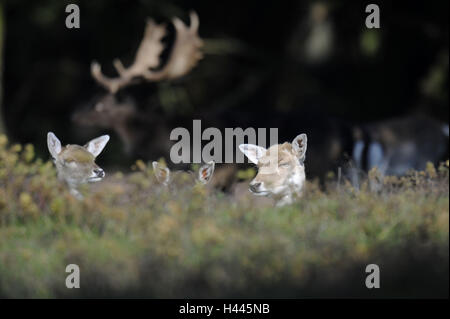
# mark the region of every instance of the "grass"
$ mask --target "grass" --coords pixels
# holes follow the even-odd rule
[[[449,209],[449,174],[448,161],[436,169],[431,163],[424,172],[414,172],[403,178],[391,177],[380,179],[375,170],[371,172],[367,181],[357,191],[345,182],[338,186],[331,178],[324,190],[315,182],[308,183],[304,197],[294,204],[280,208],[254,208],[244,202],[237,203],[227,194],[210,192],[201,186],[190,187],[181,181],[169,191],[156,183],[150,166],[139,160],[134,171],[128,174],[117,173],[107,180],[82,189],[86,199],[79,201],[72,197],[65,186],[57,180],[54,164],[34,158],[33,146],[9,145],[3,135],[0,139],[0,297],[15,298],[130,297],[171,298],[259,297],[268,298],[354,297],[448,297]],[[365,286],[365,266],[372,263],[380,266],[381,288],[369,290]],[[65,285],[67,264],[78,264],[81,275],[81,289],[67,289]]]

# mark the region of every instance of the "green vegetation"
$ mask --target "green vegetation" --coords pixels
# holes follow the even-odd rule
[[[0,139],[0,297],[7,297],[215,297],[397,297],[448,296],[449,210],[449,173],[448,162],[435,169],[431,163],[425,172],[414,172],[403,178],[386,177],[374,192],[367,182],[357,191],[348,184],[337,185],[331,180],[324,191],[315,182],[308,183],[305,196],[295,204],[281,208],[254,208],[237,204],[228,195],[220,193],[211,194],[202,186],[174,188],[170,191],[156,184],[150,167],[139,160],[134,172],[125,175],[118,173],[103,182],[88,186],[83,191],[86,199],[77,201],[58,180],[52,163],[34,159],[33,146],[8,145],[4,135]],[[365,266],[370,263],[379,264],[381,271],[381,288],[375,291],[365,288]],[[73,263],[80,266],[81,289],[65,288],[65,266]],[[376,172],[370,172],[369,182],[377,182]]]

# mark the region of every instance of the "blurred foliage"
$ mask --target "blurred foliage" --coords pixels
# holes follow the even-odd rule
[[[364,54],[369,55],[367,56],[372,56],[376,55],[380,47],[380,40],[378,32],[377,32],[373,30],[367,30],[362,33],[361,38],[361,48]]]
[[[239,179],[244,180],[249,180],[255,177],[256,176],[256,172],[255,168],[250,168],[243,170],[239,170],[236,177]]]
[[[338,185],[331,175],[325,191],[314,182],[308,182],[303,198],[291,205],[280,208],[267,207],[257,208],[245,203],[237,203],[228,195],[212,191],[200,185],[190,187],[181,176],[168,190],[155,182],[151,166],[142,161],[136,163],[134,172],[126,175],[121,173],[111,174],[106,180],[83,188],[84,200],[80,201],[70,195],[67,188],[58,180],[52,163],[35,158],[33,145],[9,144],[5,136],[0,136],[0,297],[174,297],[183,298],[208,297],[364,297],[398,297],[443,296],[448,294],[449,213],[449,161],[436,168],[430,163],[425,171],[411,172],[405,177],[387,177],[380,179],[377,171],[371,171],[359,190],[353,189],[347,180]],[[365,265],[376,262],[382,270],[382,288],[375,292],[364,288]],[[79,265],[81,272],[81,289],[65,289],[65,266],[73,263]]]

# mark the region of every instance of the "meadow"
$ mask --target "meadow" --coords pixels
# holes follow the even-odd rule
[[[138,161],[130,173],[112,173],[105,181],[82,188],[85,200],[76,200],[58,179],[52,162],[36,158],[32,145],[10,145],[5,136],[0,136],[0,298],[140,297],[145,298],[303,298],[330,297],[348,298],[367,297],[448,297],[449,225],[449,162],[434,167],[430,162],[425,171],[413,172],[404,177],[379,177],[376,171],[371,171],[359,189],[355,189],[344,179],[338,184],[332,173],[323,188],[317,181],[309,181],[304,196],[294,204],[282,207],[252,207],[251,202],[237,202],[228,194],[212,192],[200,185],[191,187],[180,181],[169,190],[157,184],[150,164]],[[369,263],[380,266],[381,284],[380,289],[367,289],[365,268]],[[80,289],[68,289],[65,285],[67,264],[78,264],[81,273]]]

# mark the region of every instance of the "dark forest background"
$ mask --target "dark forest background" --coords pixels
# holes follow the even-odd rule
[[[137,156],[127,156],[114,131],[100,128],[78,126],[73,120],[73,112],[90,107],[106,91],[93,80],[90,73],[90,63],[95,60],[100,62],[105,74],[115,75],[111,60],[119,57],[126,66],[131,63],[142,36],[146,20],[149,16],[160,22],[169,21],[175,15],[187,22],[189,10],[195,10],[200,18],[199,34],[205,42],[203,60],[185,77],[171,81],[138,84],[121,91],[120,96],[131,96],[142,112],[157,114],[168,126],[183,123],[189,127],[193,118],[211,118],[207,125],[222,127],[252,126],[263,127],[279,126],[281,139],[292,131],[302,132],[300,116],[309,115],[312,125],[328,127],[319,119],[337,118],[354,123],[365,123],[421,111],[448,124],[448,1],[192,1],[168,0],[112,1],[48,1],[2,0],[0,4],[0,42],[2,69],[1,119],[0,128],[14,142],[35,144],[38,155],[47,158],[46,133],[53,130],[64,143],[82,143],[85,139],[106,133],[112,136],[107,153],[102,158],[103,165],[131,164]],[[368,3],[378,3],[381,13],[381,29],[367,29],[365,8]],[[79,4],[81,14],[81,29],[67,29],[65,6],[70,3]],[[269,122],[270,118],[277,118],[277,122]]]

